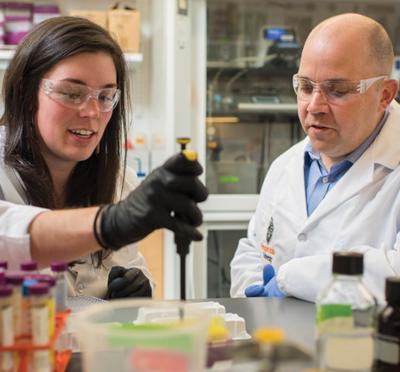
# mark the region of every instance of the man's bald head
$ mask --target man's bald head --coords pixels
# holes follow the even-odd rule
[[[334,40],[343,39],[343,42],[354,42],[355,46],[359,50],[354,50],[355,53],[364,51],[366,60],[359,62],[371,66],[373,75],[390,75],[392,69],[394,57],[393,47],[390,39],[387,33],[381,24],[371,18],[359,14],[351,13],[346,13],[329,18],[320,23],[312,30],[307,39],[303,51],[311,43],[319,42],[327,42],[331,38]],[[355,55],[349,55],[348,58],[355,58]]]

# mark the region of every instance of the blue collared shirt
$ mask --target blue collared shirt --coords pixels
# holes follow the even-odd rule
[[[348,170],[361,156],[368,148],[377,137],[387,119],[389,112],[387,109],[380,123],[366,140],[361,145],[348,155],[341,161],[333,165],[328,173],[326,169],[322,163],[320,154],[313,151],[311,141],[306,145],[304,157],[304,175],[306,198],[308,217],[312,214],[315,209],[333,187]]]

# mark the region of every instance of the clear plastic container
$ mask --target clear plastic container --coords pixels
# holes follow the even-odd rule
[[[127,372],[132,370],[145,371],[188,371],[192,372],[203,371],[205,366],[207,330],[209,322],[209,316],[207,312],[191,307],[182,302],[163,302],[148,300],[121,300],[103,304],[92,305],[77,316],[76,325],[79,330],[78,337],[82,351],[84,371],[94,371],[98,372],[113,371]],[[135,324],[139,316],[141,309],[151,307],[164,308],[167,313],[178,311],[180,319],[176,320]]]
[[[376,311],[376,301],[362,281],[363,267],[363,254],[348,252],[336,252],[333,256],[333,279],[326,289],[319,295],[316,302],[317,310],[317,349],[318,367],[327,371],[370,371],[373,362],[374,346],[373,336],[374,318]]]

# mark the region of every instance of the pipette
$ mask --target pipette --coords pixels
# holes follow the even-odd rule
[[[180,234],[175,234],[174,238],[177,250],[177,253],[180,257],[180,299],[185,301],[186,297],[186,257],[189,251],[191,240],[184,236]],[[197,160],[197,154],[195,151],[186,149],[186,145],[192,141],[187,137],[179,137],[175,140],[181,147],[181,151],[184,155],[189,161],[193,161]]]

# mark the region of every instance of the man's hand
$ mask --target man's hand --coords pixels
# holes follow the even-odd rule
[[[281,291],[278,284],[273,266],[268,264],[263,267],[263,285],[251,285],[245,289],[245,293],[246,297],[284,297],[287,295]]]
[[[202,223],[202,213],[196,204],[207,199],[208,191],[197,177],[204,171],[198,160],[192,161],[187,159],[183,154],[179,153],[169,159],[161,166],[157,168],[125,199],[116,204],[107,206],[101,211],[100,232],[100,239],[105,247],[112,249],[117,249],[127,244],[141,240],[155,229],[162,228],[167,228],[192,240],[198,241],[202,239],[200,232],[195,228]]]
[[[120,266],[115,266],[110,269],[108,280],[108,289],[105,299],[111,299],[133,297],[152,297],[152,290],[149,279],[145,276],[141,270],[137,268],[133,268],[127,269]]]

